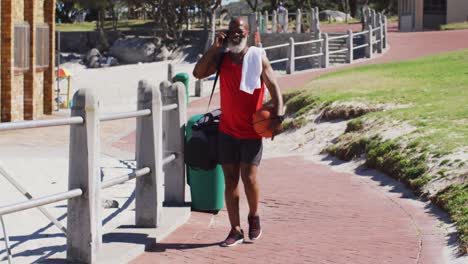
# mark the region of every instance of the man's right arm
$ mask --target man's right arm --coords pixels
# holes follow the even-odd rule
[[[223,45],[224,40],[227,36],[223,33],[219,33],[216,37],[214,42],[212,46],[208,50],[197,63],[193,71],[194,77],[201,79],[205,78],[215,73],[216,74],[218,61],[220,57],[220,52]]]
[[[217,64],[217,59],[219,58],[218,53],[219,55],[218,49],[211,47],[202,57],[197,63],[193,71],[193,75],[198,79],[203,79],[215,73],[217,69],[216,70]]]

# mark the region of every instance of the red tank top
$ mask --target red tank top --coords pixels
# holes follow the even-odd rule
[[[255,89],[253,95],[240,90],[240,85],[242,73],[242,64],[233,64],[228,52],[224,57],[220,73],[220,85],[221,111],[222,111],[219,128],[219,131],[239,139],[259,139],[261,138],[255,131],[253,127],[253,114],[262,107],[264,92],[264,83],[262,82],[260,89]]]

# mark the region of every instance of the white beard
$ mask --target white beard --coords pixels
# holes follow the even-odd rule
[[[230,52],[235,53],[239,53],[243,51],[247,45],[247,38],[245,37],[246,38],[242,38],[241,42],[239,44],[235,45],[229,42],[228,44],[228,48]]]

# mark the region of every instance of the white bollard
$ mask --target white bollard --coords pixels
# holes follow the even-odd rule
[[[71,116],[79,116],[83,118],[84,124],[70,125],[70,137],[69,150],[70,148],[68,187],[71,190],[79,188],[83,191],[83,195],[68,200],[67,213],[67,261],[74,263],[78,262],[91,263],[96,263],[97,254],[102,243],[102,228],[101,183],[99,163],[100,147],[100,142],[99,102],[94,95],[93,90],[83,89],[79,89],[73,97],[73,106],[71,110]]]
[[[347,31],[348,36],[347,41],[347,50],[348,48],[347,55],[347,61],[348,63],[352,63],[354,59],[353,56],[353,46],[354,48],[353,39],[353,31],[349,29]]]
[[[161,90],[163,105],[177,104],[178,108],[163,112],[163,147],[164,145],[163,156],[166,157],[174,153],[177,159],[164,166],[165,197],[164,202],[169,205],[176,206],[184,205],[185,201],[185,188],[186,184],[185,179],[184,147],[185,137],[186,105],[186,96],[185,85],[179,81],[169,86],[163,85],[159,88],[166,90]]]
[[[137,170],[146,167],[150,168],[150,173],[136,179],[135,218],[135,222],[138,227],[148,227],[152,228],[161,226],[162,207],[164,196],[164,183],[163,166],[162,162],[163,158],[162,123],[162,104],[160,90],[153,85],[151,85],[145,81],[140,81],[138,88],[138,110],[151,109],[151,115],[137,118],[136,141],[136,156]],[[171,85],[168,81],[161,82],[161,87]]]
[[[328,68],[329,66],[329,46],[328,35],[327,33],[323,33],[322,35],[323,41],[323,45],[322,50],[323,54],[322,59],[322,68]]]
[[[367,28],[368,33],[366,35],[365,33],[366,39],[366,41],[368,45],[366,48],[366,57],[368,58],[372,58],[373,56],[373,33],[372,31],[373,29],[371,25],[368,25]]]
[[[294,73],[295,69],[295,50],[294,39],[291,37],[289,40],[289,58],[287,66],[287,74],[290,74]]]
[[[277,17],[277,13],[276,10],[274,10],[272,16],[272,31],[270,32],[275,33],[277,33],[278,21]]]
[[[299,9],[297,9],[296,14],[296,33],[301,33],[301,26],[302,22],[301,24],[302,17],[301,10]]]

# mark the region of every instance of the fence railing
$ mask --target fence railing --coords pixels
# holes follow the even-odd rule
[[[287,56],[282,58],[271,60],[270,63],[274,64],[282,62],[287,62],[286,71],[289,75],[295,72],[295,60],[317,58],[317,64],[323,68],[327,68],[330,63],[330,56],[337,54],[344,54],[346,63],[351,63],[355,60],[353,51],[365,48],[365,58],[371,58],[375,52],[382,53],[387,46],[387,18],[379,13],[375,15],[375,27],[371,25],[367,25],[366,30],[356,33],[349,29],[346,33],[332,36],[326,33],[321,33],[319,28],[312,36],[316,39],[299,42],[295,42],[294,38],[291,37],[288,42],[271,46],[264,47],[264,50],[267,51],[282,48],[288,48]],[[315,52],[308,54],[296,56],[296,47],[300,45],[315,45],[315,48],[312,48]],[[355,38],[363,38],[365,44],[356,43]],[[318,8],[312,17],[318,18]],[[331,43],[335,43],[336,49],[331,49]],[[340,42],[343,44],[341,47]]]
[[[144,81],[140,81],[138,88],[138,110],[124,113],[101,114],[99,101],[91,90],[82,89],[75,93],[70,118],[9,123],[0,123],[0,131],[70,125],[70,145],[68,191],[37,198],[28,197],[28,201],[0,206],[0,216],[57,202],[68,200],[67,213],[67,226],[64,230],[67,238],[67,261],[74,262],[95,263],[97,254],[102,246],[101,190],[136,178],[135,219],[136,226],[154,228],[160,226],[163,203],[185,205],[185,170],[183,153],[186,113],[185,86],[181,83],[162,82],[158,88]],[[100,141],[100,122],[136,117],[136,171],[101,182],[99,165]]]

